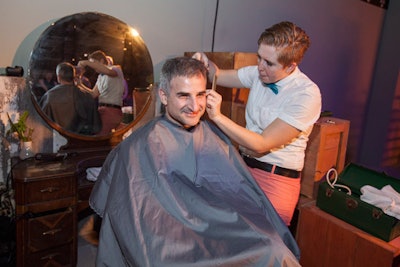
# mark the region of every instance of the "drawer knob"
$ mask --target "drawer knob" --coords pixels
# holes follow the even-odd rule
[[[53,253],[42,257],[41,260],[49,260],[47,259],[51,260],[56,257],[62,254],[60,253]]]
[[[346,205],[348,209],[352,210],[357,208],[358,206],[358,202],[355,200],[350,198],[346,198]]]
[[[374,209],[372,211],[372,218],[376,219],[380,219],[383,214],[384,213],[380,210]]]
[[[42,233],[42,235],[54,235],[62,230],[63,229],[58,228],[56,229],[50,230]]]
[[[50,187],[42,189],[39,191],[42,193],[48,192],[51,193],[57,191],[58,191],[61,189],[58,187]]]

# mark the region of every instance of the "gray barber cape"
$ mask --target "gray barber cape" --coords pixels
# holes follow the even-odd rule
[[[158,117],[134,132],[110,152],[103,166],[90,197],[90,205],[102,218],[102,222],[97,255],[96,266],[162,266],[194,266],[298,266],[299,249],[292,235],[252,177],[236,149],[222,132],[209,122],[203,121],[188,131],[170,122],[164,117]]]

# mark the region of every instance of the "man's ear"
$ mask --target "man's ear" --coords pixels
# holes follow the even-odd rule
[[[167,95],[164,90],[160,88],[158,91],[159,96],[160,100],[163,105],[167,105]]]

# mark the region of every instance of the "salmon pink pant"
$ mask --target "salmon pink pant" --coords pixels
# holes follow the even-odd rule
[[[272,204],[275,209],[287,226],[289,226],[300,195],[300,178],[290,178],[283,176],[264,171],[256,168],[249,167],[249,169],[258,184]]]

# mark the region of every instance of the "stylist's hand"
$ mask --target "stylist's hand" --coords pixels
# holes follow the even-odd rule
[[[78,67],[82,69],[84,69],[88,64],[87,65],[88,60],[82,60],[78,62],[77,67]]]
[[[222,115],[220,109],[221,109],[222,97],[221,95],[214,90],[207,90],[206,109],[208,116],[211,120],[215,120],[216,119],[220,116]]]
[[[219,69],[215,63],[208,59],[208,58],[205,53],[201,52],[195,52],[197,53],[193,54],[192,58],[194,58],[203,62],[208,71],[208,77],[211,82],[214,76],[214,75],[218,75]]]
[[[195,52],[197,53],[193,54],[192,58],[196,59],[204,63],[205,66],[208,70],[209,66],[209,60],[205,53],[201,52]]]

